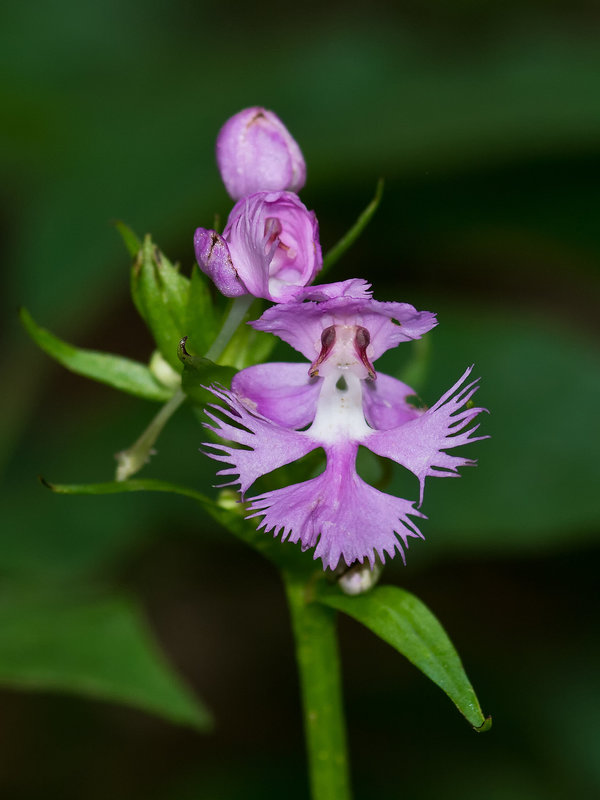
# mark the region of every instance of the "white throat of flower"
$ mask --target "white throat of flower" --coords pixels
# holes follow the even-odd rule
[[[375,380],[376,374],[366,354],[370,339],[368,331],[364,327],[353,325],[336,325],[324,329],[321,338],[321,352],[310,368],[309,375],[324,377],[319,396],[314,420],[310,428],[306,431],[307,435],[323,444],[332,444],[344,441],[361,441],[372,432],[365,420],[363,408],[363,391],[362,382],[367,379]]]

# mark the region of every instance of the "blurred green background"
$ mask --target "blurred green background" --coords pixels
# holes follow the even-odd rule
[[[340,624],[350,742],[357,798],[529,799],[596,797],[600,790],[597,600],[599,437],[600,62],[598,5],[584,0],[527,0],[497,4],[466,0],[387,3],[217,4],[179,0],[83,2],[11,3],[0,12],[0,61],[2,65],[2,351],[0,604],[9,615],[18,594],[115,587],[140,603],[168,657],[217,718],[213,734],[200,734],[137,711],[67,695],[0,692],[0,793],[11,800],[68,799],[305,798],[307,794],[296,671],[283,594],[273,569],[209,522],[185,499],[142,494],[97,498],[55,496],[41,488],[36,475],[64,483],[111,480],[115,453],[132,442],[157,409],[69,374],[36,350],[19,326],[16,309],[25,304],[40,323],[71,342],[147,360],[152,344],[128,297],[129,259],[110,221],[121,218],[141,234],[148,232],[187,273],[193,261],[192,232],[231,208],[214,163],[214,137],[226,118],[245,106],[260,104],[276,110],[301,145],[309,168],[302,199],[319,217],[324,250],[333,245],[372,196],[378,176],[386,177],[385,198],[369,229],[330,277],[365,276],[379,295],[440,312],[427,373],[416,388],[432,403],[474,361],[483,381],[479,400],[493,412],[483,423],[492,440],[476,446],[479,466],[456,481],[431,481],[425,502],[427,541],[413,544],[406,569],[394,562],[384,577],[417,593],[443,621],[495,726],[486,736],[474,735],[444,696],[385,645],[347,619]],[[193,414],[183,408],[160,439],[157,455],[143,473],[206,490],[215,468],[196,451],[203,437]],[[409,347],[387,355],[382,370],[400,375]]]

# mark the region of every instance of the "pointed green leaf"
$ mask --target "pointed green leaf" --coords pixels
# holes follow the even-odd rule
[[[94,599],[88,597],[23,593],[5,590],[0,597],[0,683],[7,686],[33,690],[66,692],[109,701],[120,702],[160,716],[170,721],[203,730],[210,727],[210,715],[170,667],[147,629],[145,621],[133,602],[121,597]]]
[[[154,376],[148,367],[140,363],[124,357],[75,347],[59,339],[45,329],[38,326],[26,309],[20,309],[21,321],[31,337],[43,350],[69,370],[83,376],[109,385],[124,392],[146,399],[161,402],[168,400],[172,394],[171,390],[160,383]]]
[[[176,494],[196,500],[209,515],[235,536],[262,554],[278,566],[297,571],[314,571],[314,564],[301,550],[298,546],[288,542],[283,543],[271,535],[256,530],[256,521],[244,519],[245,509],[236,492],[221,492],[222,498],[216,501],[193,489],[168,482],[154,479],[134,479],[93,484],[53,484],[41,478],[43,485],[58,494],[81,495],[101,495],[145,491],[164,492]]]
[[[150,236],[146,236],[141,249],[132,269],[131,282],[132,297],[138,311],[147,324],[163,357],[176,370],[181,371],[181,365],[177,356],[178,341],[186,335],[187,311],[190,283],[153,243]]]
[[[488,730],[491,725],[491,718],[485,718],[471,684],[466,675],[458,654],[440,623],[423,603],[411,593],[394,586],[381,586],[367,593],[353,597],[345,595],[335,588],[322,587],[317,595],[319,602],[343,612],[360,622],[401,653],[444,691],[471,725],[480,732]]]
[[[382,197],[384,185],[384,181],[381,177],[378,181],[374,197],[360,215],[354,224],[350,229],[328,252],[323,260],[323,266],[319,276],[323,276],[343,255],[355,242],[366,227],[375,213],[378,207]]]
[[[131,256],[136,256],[142,247],[142,242],[131,228],[121,221],[117,220],[115,226],[120,234],[128,251]]]
[[[186,395],[197,405],[202,407],[215,402],[215,397],[205,388],[216,382],[229,389],[233,377],[238,371],[231,367],[219,365],[204,357],[191,354],[186,347],[187,337],[184,337],[179,344],[178,353],[184,368],[182,376],[182,388]]]

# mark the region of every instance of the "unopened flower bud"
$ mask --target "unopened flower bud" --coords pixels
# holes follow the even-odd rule
[[[181,375],[173,369],[169,363],[163,357],[159,350],[155,350],[150,359],[149,368],[151,372],[158,381],[168,388],[176,390],[181,386]]]
[[[350,567],[345,569],[343,573],[338,579],[338,583],[341,589],[345,594],[354,596],[365,593],[374,587],[380,578],[383,568],[381,561],[377,558],[373,566],[367,562],[359,563],[355,563]]]
[[[252,107],[239,112],[227,121],[218,135],[216,146],[216,157],[222,179],[228,192],[234,200],[261,191],[287,191],[298,192],[304,185],[306,178],[306,167],[300,148],[281,121],[274,113],[260,107]]]

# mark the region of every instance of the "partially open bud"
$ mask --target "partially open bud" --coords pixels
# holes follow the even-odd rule
[[[290,192],[260,192],[239,200],[232,210],[222,235],[203,228],[196,229],[194,241],[196,257],[201,270],[209,276],[224,295],[232,297],[247,293],[277,302],[290,302],[302,288],[311,282],[322,265],[322,259],[317,222],[314,212],[308,211],[296,195]]]
[[[299,147],[279,118],[272,112],[260,107],[252,107],[239,112],[227,121],[218,135],[216,146],[216,157],[222,179],[228,192],[234,200],[261,191],[285,191],[298,192],[304,185],[306,177],[306,166]]]

